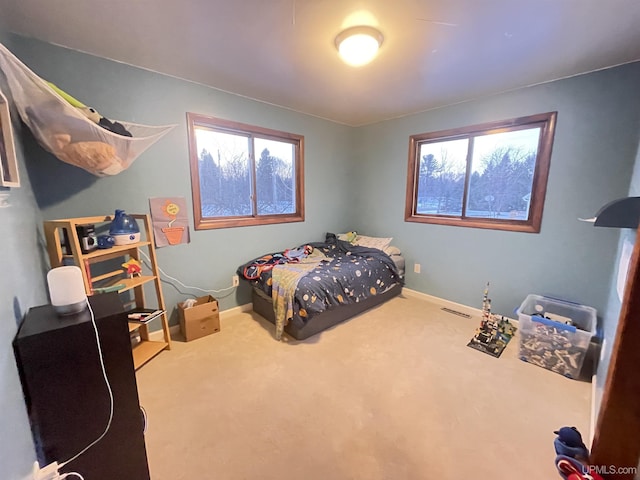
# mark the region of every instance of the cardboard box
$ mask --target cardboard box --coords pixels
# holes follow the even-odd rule
[[[182,303],[178,305],[181,330],[186,340],[189,341],[215,333],[220,330],[219,313],[218,301],[212,296],[208,295],[196,298],[196,305],[185,309]]]

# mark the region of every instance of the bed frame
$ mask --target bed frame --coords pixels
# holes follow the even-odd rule
[[[297,340],[303,340],[343,321],[359,314],[369,309],[381,304],[394,297],[400,294],[402,290],[402,284],[397,284],[386,292],[380,295],[373,296],[362,302],[344,305],[312,316],[302,325],[292,319],[283,330]],[[270,322],[275,324],[275,316],[272,301],[270,297],[260,290],[253,288],[252,293],[253,310]]]

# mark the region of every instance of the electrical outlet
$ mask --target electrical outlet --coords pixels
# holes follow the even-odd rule
[[[233,275],[232,278],[232,286],[235,287],[239,286],[239,279],[238,275]]]
[[[414,273],[420,274],[421,270],[421,265],[419,263],[415,263],[414,266]]]

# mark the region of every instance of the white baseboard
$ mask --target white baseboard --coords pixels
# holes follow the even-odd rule
[[[481,316],[482,312],[481,309],[476,308],[450,301],[445,299],[409,289],[403,287],[403,294],[412,297],[425,300],[459,311],[473,315]],[[589,445],[592,444],[595,431],[597,418],[596,403],[597,373],[594,373],[591,380],[592,386],[590,413],[589,438]],[[510,317],[506,317],[517,326],[519,321]]]
[[[475,316],[481,317],[482,313],[481,309],[454,302],[449,300],[427,294],[403,287],[402,293],[408,296],[421,299],[459,311]],[[508,316],[504,315],[504,317],[510,319],[508,320],[518,326],[518,320]]]
[[[402,294],[412,297],[421,299],[444,306],[460,311],[474,315],[481,315],[481,310],[477,308],[472,307],[454,302],[438,297],[403,287]]]
[[[220,312],[220,319],[224,319],[229,316],[238,314],[239,313],[245,313],[253,310],[253,306],[252,303],[248,303],[229,309]]]
[[[246,304],[231,308],[220,312],[220,319],[223,320],[228,317],[239,313],[243,313],[248,312],[253,310],[253,305],[251,303]],[[163,341],[163,334],[162,330],[156,330],[149,333],[149,339],[157,341]],[[180,332],[180,325],[172,325],[169,330],[171,335],[174,335]]]

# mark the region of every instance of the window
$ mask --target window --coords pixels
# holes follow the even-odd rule
[[[304,221],[303,136],[243,124],[196,114],[187,113],[190,144],[190,157],[193,203],[196,229],[208,229]]]
[[[405,221],[538,233],[540,229],[557,111],[532,116],[450,130],[410,136],[409,163],[405,215]]]

